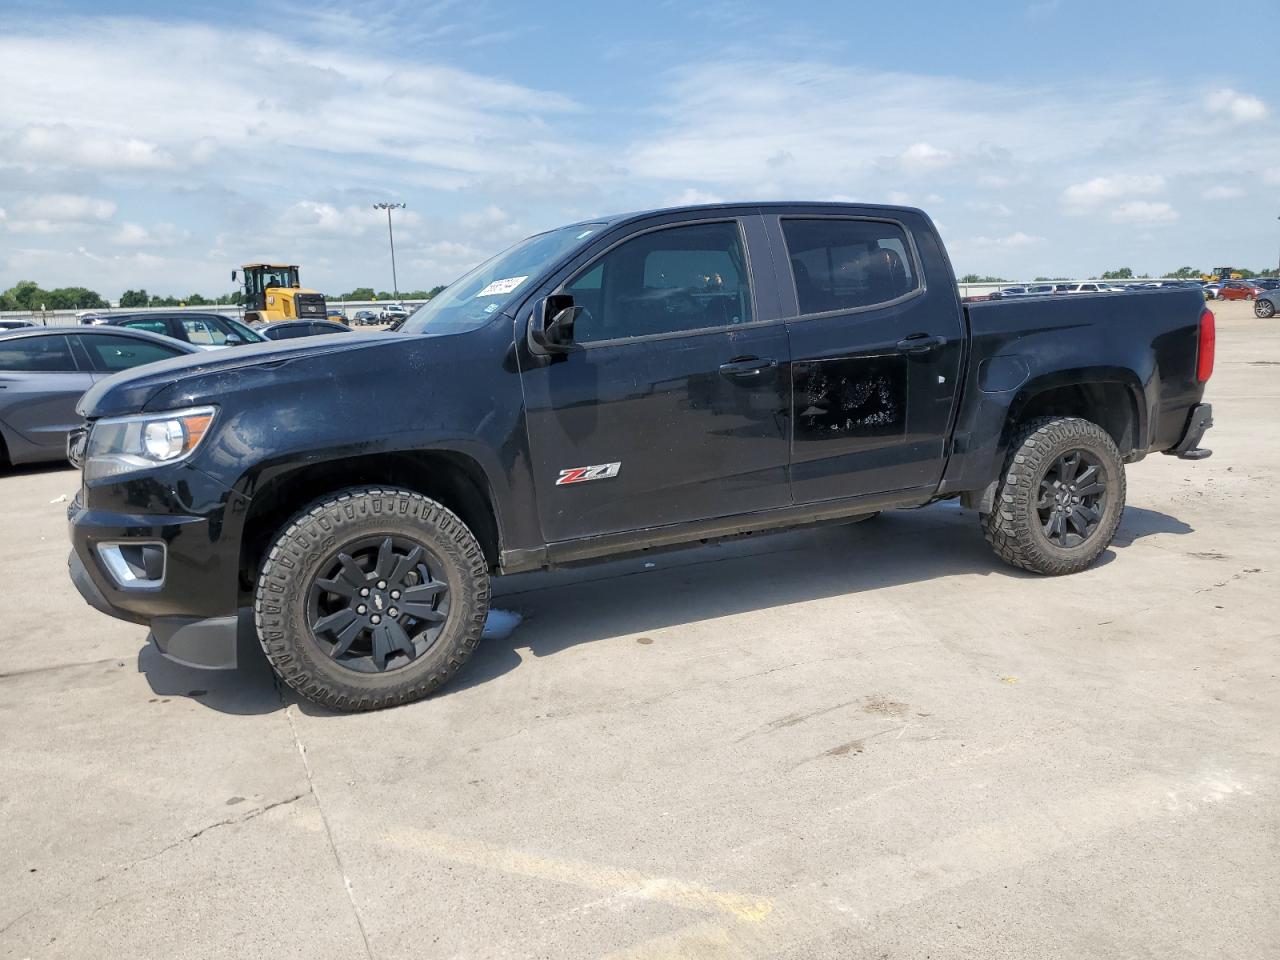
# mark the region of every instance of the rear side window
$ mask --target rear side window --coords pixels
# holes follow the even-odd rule
[[[41,336],[0,340],[0,370],[19,372],[77,372],[77,367],[65,336]]]
[[[905,231],[895,223],[866,220],[784,218],[781,222],[795,285],[800,315],[869,307],[895,300],[919,288],[919,280]]]
[[[574,338],[579,343],[656,335],[727,326],[751,321],[752,310],[744,247],[736,221],[678,226],[641,234],[610,250],[565,288],[584,312],[575,323]]]
[[[105,335],[86,334],[79,338],[89,354],[96,370],[107,372],[120,371],[144,364],[181,355],[181,351],[142,340],[124,336],[116,337]]]
[[[162,318],[157,318],[153,319],[147,319],[131,320],[121,325],[132,329],[136,329],[163,335],[170,335],[170,329],[166,321]]]

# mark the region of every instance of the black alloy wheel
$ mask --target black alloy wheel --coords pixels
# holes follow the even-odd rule
[[[449,611],[449,588],[446,581],[433,576],[433,567],[439,571],[442,562],[430,554],[424,545],[404,537],[389,536],[359,539],[334,551],[321,565],[308,590],[307,619],[316,642],[333,662],[350,670],[365,673],[394,671],[409,665],[430,649],[438,638]]]
[[[1084,543],[1097,532],[1106,507],[1107,479],[1105,467],[1097,456],[1085,450],[1075,449],[1064,453],[1051,462],[1040,482],[1036,508],[1045,537],[1056,547],[1074,548]]]

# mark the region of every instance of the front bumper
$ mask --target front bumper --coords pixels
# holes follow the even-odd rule
[[[1205,459],[1212,455],[1212,450],[1199,446],[1205,432],[1213,426],[1212,409],[1211,404],[1195,404],[1189,412],[1187,424],[1182,437],[1174,447],[1163,452],[1183,459],[1194,460]]]
[[[205,669],[235,669],[237,665],[238,616],[200,618],[173,616],[163,616],[150,619],[112,604],[89,574],[74,549],[68,556],[69,573],[73,583],[90,606],[106,615],[131,622],[149,624],[151,631],[149,639],[164,656],[183,665]]]
[[[163,655],[185,665],[211,669],[233,669],[236,665],[239,594],[239,553],[240,533],[248,501],[199,471],[185,467],[167,474],[156,473],[89,488],[77,495],[67,512],[72,551],[68,561],[71,579],[90,607],[115,618],[150,626],[152,640]],[[157,580],[132,582],[109,562],[110,545],[162,544],[164,564]]]

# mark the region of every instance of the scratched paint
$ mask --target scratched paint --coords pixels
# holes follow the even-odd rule
[[[798,365],[795,376],[796,418],[796,439],[801,440],[826,440],[835,438],[872,439],[904,434],[906,425],[907,369],[905,359],[899,356],[844,358]]]

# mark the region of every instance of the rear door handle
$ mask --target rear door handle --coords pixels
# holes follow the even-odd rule
[[[770,358],[758,358],[753,357],[735,360],[720,365],[719,372],[726,377],[741,378],[755,376],[777,365],[777,360]]]
[[[921,355],[944,346],[948,343],[947,338],[942,336],[932,336],[921,333],[912,335],[896,343],[897,350],[904,353],[915,355]]]

